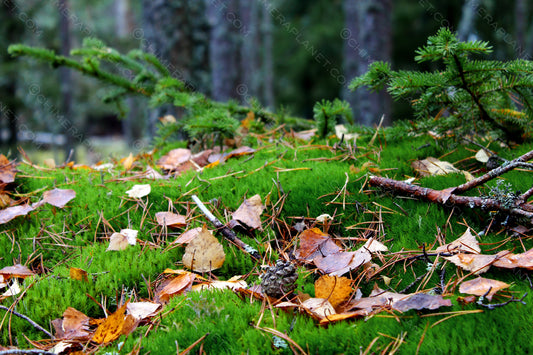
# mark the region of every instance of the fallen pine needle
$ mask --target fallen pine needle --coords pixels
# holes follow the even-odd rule
[[[275,329],[264,327],[253,326],[257,329],[261,330],[281,338],[295,346],[301,353],[302,354],[307,355],[307,353],[293,340],[287,335]]]

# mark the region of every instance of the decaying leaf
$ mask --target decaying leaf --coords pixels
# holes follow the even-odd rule
[[[109,316],[99,325],[94,334],[92,338],[93,341],[99,344],[107,343],[115,340],[119,338],[123,333],[125,322],[125,314],[127,303],[126,303]]]
[[[319,320],[327,317],[336,313],[335,309],[327,299],[317,298],[311,298],[304,301],[301,306],[313,316]]]
[[[132,168],[134,160],[135,160],[132,153],[130,152],[129,156],[125,158],[122,160],[122,164],[125,170],[128,171]]]
[[[74,280],[83,281],[88,282],[88,275],[87,271],[84,270],[79,268],[71,267],[69,271],[69,277]]]
[[[230,152],[225,156],[225,160],[235,157],[246,155],[249,155],[255,153],[255,149],[252,148],[247,146],[242,146]]]
[[[395,309],[401,312],[405,312],[412,309],[418,310],[423,309],[427,309],[432,310],[437,309],[444,306],[452,306],[451,300],[445,299],[440,295],[431,295],[423,293],[415,293],[407,298],[397,301],[392,304],[393,309]]]
[[[126,313],[130,315],[137,320],[142,320],[153,316],[157,314],[159,309],[161,308],[161,304],[152,302],[129,302],[126,308],[127,312]]]
[[[0,270],[0,275],[4,278],[2,279],[7,280],[11,278],[25,278],[30,277],[36,275],[28,268],[20,264],[15,264],[17,265],[5,267],[1,269]]]
[[[16,170],[14,162],[10,162],[5,155],[1,154],[0,155],[0,183],[11,183],[15,181]]]
[[[248,199],[245,199],[236,211],[232,215],[233,219],[243,224],[252,229],[261,229],[261,221],[260,216],[265,208],[261,201],[261,197],[257,194]]]
[[[185,272],[175,277],[163,286],[162,289],[157,292],[157,300],[166,303],[170,298],[184,293],[191,290],[192,284],[197,275],[189,272]]]
[[[456,168],[450,163],[446,161],[441,161],[438,159],[433,157],[429,157],[422,160],[413,161],[411,165],[414,170],[415,170],[422,176],[444,175],[452,173],[463,173],[468,181],[472,180],[473,176],[469,172],[460,170]]]
[[[365,249],[371,253],[382,252],[387,252],[388,248],[382,243],[378,241],[374,238],[369,238],[363,247]]]
[[[484,149],[480,149],[475,155],[475,159],[480,162],[485,163],[489,160],[489,156],[485,150]]]
[[[76,196],[76,192],[71,189],[60,189],[56,188],[49,191],[45,191],[43,194],[43,198],[42,202],[47,203],[54,206],[59,208],[63,208],[66,204]]]
[[[19,216],[21,216],[25,215],[34,210],[33,206],[27,205],[17,205],[19,206],[8,207],[2,210],[0,210],[0,224],[4,224]]]
[[[110,242],[108,247],[105,251],[117,251],[124,250],[130,245],[135,245],[137,237],[138,231],[130,229],[123,229],[118,233],[113,233],[110,238]]]
[[[247,283],[243,280],[242,281],[242,276],[236,276],[226,281],[222,281],[218,280],[201,283],[193,286],[192,289],[194,291],[200,291],[216,289],[230,289],[232,290],[243,289],[247,287]]]
[[[10,206],[13,204],[14,204],[14,202],[6,192],[1,189],[2,188],[0,185],[0,210],[1,210]]]
[[[151,186],[148,184],[137,184],[139,185],[134,185],[131,189],[126,191],[126,194],[131,198],[141,198],[147,196],[151,191]]]
[[[491,300],[494,295],[500,290],[509,287],[510,285],[506,283],[497,280],[489,279],[481,277],[476,277],[478,278],[472,280],[466,281],[460,284],[459,288],[459,292],[478,296],[482,296],[486,294],[487,299]]]
[[[467,228],[463,235],[454,241],[450,243],[440,246],[435,250],[438,253],[454,253],[458,252],[471,253],[480,253],[481,251],[479,244],[475,236],[471,233],[470,228]]]
[[[495,255],[473,254],[468,254],[461,253],[448,257],[443,257],[447,260],[464,269],[465,270],[470,271],[477,275],[485,272],[489,269],[491,264],[499,257]]]
[[[291,132],[291,134],[294,138],[306,141],[308,141],[316,135],[317,130],[316,128],[314,129],[296,132]]]
[[[175,240],[171,243],[174,244],[186,244],[188,243],[198,236],[202,230],[202,228],[201,227],[197,227],[189,230],[182,234]]]
[[[507,251],[503,251],[497,254],[498,258],[493,264],[494,266],[502,268],[524,268],[529,270],[533,270],[533,248],[523,253],[517,254],[510,253]]]
[[[172,212],[157,212],[155,215],[158,225],[176,228],[186,226],[187,222],[186,221],[186,217]]]
[[[319,269],[324,273],[333,276],[340,276],[350,271],[355,269],[368,262],[371,261],[371,254],[366,250],[360,249],[355,251],[347,252],[342,251],[324,256],[319,255],[314,258],[313,261],[317,267]]]
[[[312,261],[315,257],[332,254],[338,252],[341,248],[335,244],[335,242],[328,236],[330,235],[324,233],[317,228],[311,228],[313,229],[308,229],[301,233],[299,237],[300,241],[300,245],[298,250],[296,250],[296,258],[303,260]]]
[[[187,162],[191,159],[192,155],[190,149],[178,148],[170,151],[165,155],[161,157],[157,163],[157,166],[165,170],[171,171],[176,170],[183,164]]]
[[[223,264],[225,259],[225,254],[222,246],[217,239],[212,234],[205,225],[199,235],[190,242],[187,246],[182,261],[185,267],[200,273],[207,272],[220,268]]]
[[[338,305],[348,300],[353,292],[351,285],[353,281],[345,277],[332,276],[326,275],[322,275],[315,283],[315,294],[317,298],[327,299],[334,308],[336,309]]]
[[[63,313],[63,318],[61,324],[61,329],[56,329],[56,335],[57,337],[62,330],[63,334],[59,337],[67,339],[88,339],[90,334],[89,325],[90,318],[83,313],[69,306]]]

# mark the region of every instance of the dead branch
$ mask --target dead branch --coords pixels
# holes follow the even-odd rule
[[[448,204],[459,206],[467,206],[471,208],[475,207],[493,211],[503,211],[511,215],[527,218],[533,225],[533,213],[529,204],[523,202],[510,208],[505,207],[502,203],[492,198],[463,196],[452,193],[457,191],[457,187],[443,190],[436,190],[429,188],[422,187],[404,182],[382,177],[372,176],[369,181],[370,185],[376,186],[383,189],[392,190],[400,194],[412,196],[443,205]],[[533,157],[533,150],[531,154]]]
[[[4,310],[11,313],[16,316],[21,318],[27,321],[36,329],[44,333],[52,339],[55,337],[49,332],[30,318],[11,309],[2,305],[0,305],[0,309]]]
[[[261,259],[259,252],[252,247],[245,243],[236,236],[231,229],[226,226],[217,219],[206,207],[202,202],[196,195],[191,195],[192,199],[198,206],[203,213],[208,219],[217,229],[223,236],[242,250],[247,253],[256,261]]]
[[[0,351],[0,355],[31,355],[35,354],[42,355],[54,355],[55,353],[37,349],[7,349],[9,350],[4,350]]]

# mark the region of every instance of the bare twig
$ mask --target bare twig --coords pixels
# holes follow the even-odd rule
[[[0,309],[2,309],[13,314],[14,315],[23,319],[27,321],[36,329],[43,332],[44,333],[52,339],[55,337],[49,332],[41,326],[27,316],[26,316],[15,311],[9,308],[2,305],[0,305]],[[3,353],[1,352],[0,351],[0,355]]]
[[[259,252],[252,247],[245,243],[236,236],[233,231],[219,221],[206,207],[202,202],[196,195],[191,195],[193,200],[208,219],[217,229],[217,230],[221,232],[224,237],[233,243],[242,250],[249,254],[254,260],[260,260],[261,258]]]
[[[527,304],[523,301],[525,297],[526,297],[528,293],[526,292],[520,299],[516,299],[513,295],[508,301],[502,303],[494,304],[486,304],[482,303],[483,298],[485,297],[481,297],[478,301],[477,304],[481,306],[489,309],[492,310],[499,307],[502,307],[512,302],[519,302],[525,305]],[[485,294],[489,294],[487,293],[490,292],[490,288],[489,291]]]
[[[45,355],[53,355],[56,353],[49,352],[44,350],[34,349],[8,349],[10,350],[6,350],[0,351],[0,355],[30,355],[34,354]]]

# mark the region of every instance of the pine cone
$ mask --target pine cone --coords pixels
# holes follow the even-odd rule
[[[289,262],[284,262],[281,260],[277,260],[276,265],[269,267],[261,277],[261,288],[263,293],[274,298],[280,298],[284,295],[292,292],[296,287],[296,281],[298,277],[295,266]]]

